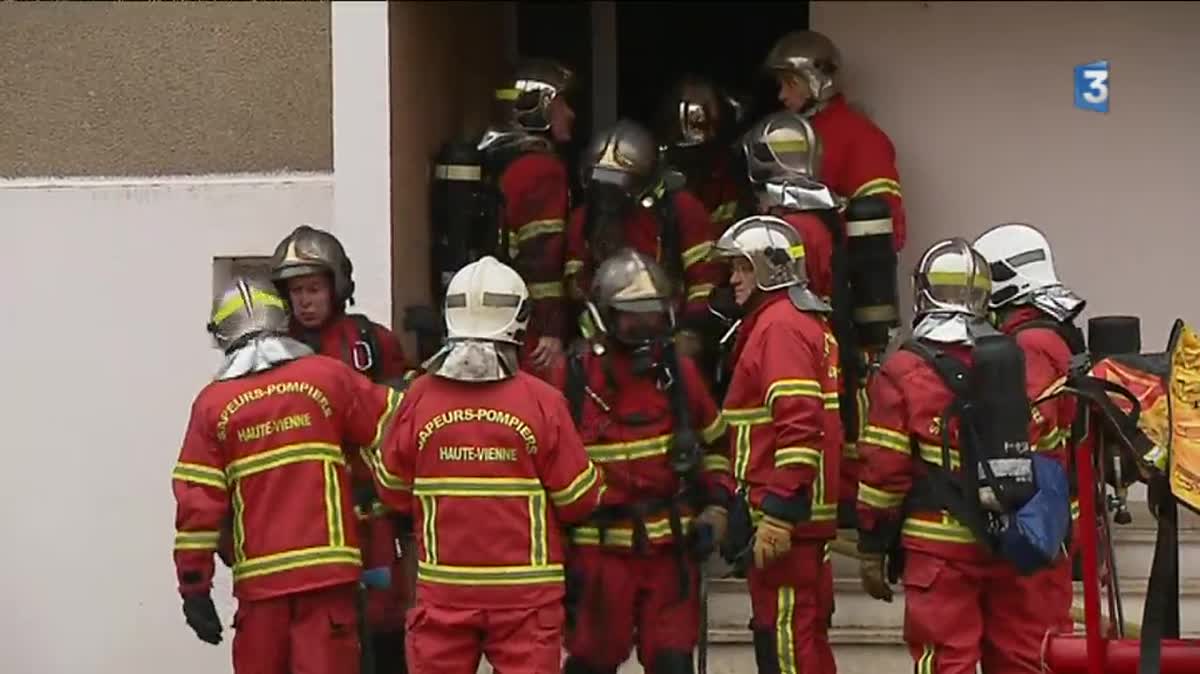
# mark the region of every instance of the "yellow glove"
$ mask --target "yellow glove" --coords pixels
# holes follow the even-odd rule
[[[883,555],[870,555],[860,561],[860,577],[863,589],[872,597],[890,603],[893,599],[893,593],[887,581]]]
[[[792,543],[791,537],[793,525],[783,520],[765,515],[756,528],[753,543],[753,550],[756,567],[761,569],[790,551]]]
[[[728,524],[728,514],[726,508],[716,505],[711,505],[706,507],[697,518],[696,522],[711,526],[713,534],[713,544],[719,547],[722,542],[726,533]]]

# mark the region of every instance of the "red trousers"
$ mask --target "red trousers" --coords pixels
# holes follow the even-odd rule
[[[235,674],[358,674],[360,665],[360,648],[356,603],[357,585],[349,584],[286,595],[264,600],[239,602],[234,621],[233,661]]]
[[[763,569],[751,568],[747,576],[752,605],[751,629],[753,633],[758,672],[772,672],[812,674],[835,674],[837,670],[828,636],[834,605],[832,567],[827,557],[825,541],[796,541],[787,555],[776,560]]]
[[[655,672],[660,654],[670,651],[690,657],[698,641],[699,623],[698,570],[693,560],[687,559],[688,589],[686,597],[681,597],[678,563],[672,548],[664,547],[652,550],[646,555],[607,551],[595,546],[581,546],[573,549],[569,572],[583,585],[583,594],[576,610],[575,625],[567,640],[567,652],[597,671],[614,670],[626,660],[633,648],[636,634],[638,659],[647,672]]]
[[[561,602],[532,608],[512,609],[467,609],[433,605],[419,601],[408,613],[406,623],[406,646],[408,670],[414,674],[475,674],[482,655],[486,656],[495,674],[560,674],[562,658],[562,628],[564,620],[564,610]]]
[[[1044,635],[1055,623],[1053,600],[1044,594],[1048,581],[1042,573],[1022,578],[1008,562],[996,561],[981,563],[959,562],[911,550],[907,552],[904,572],[905,610],[904,634],[918,672],[925,674],[976,674],[977,663],[985,674],[1041,674],[1040,652]],[[1041,573],[1057,572],[1057,567]],[[1068,579],[1071,567],[1066,563]]]

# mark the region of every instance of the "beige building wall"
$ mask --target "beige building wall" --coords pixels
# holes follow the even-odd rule
[[[112,3],[108,2],[4,3],[0,10],[0,177],[158,175],[278,171],[328,171],[332,169],[330,6],[326,3]]]
[[[508,34],[505,28],[512,2],[466,2],[444,3],[406,2],[391,4],[392,195],[393,213],[393,315],[396,328],[402,326],[404,307],[429,301],[429,180],[433,157],[442,143],[458,135],[481,132],[486,125],[496,81],[504,76],[507,68]],[[409,349],[414,348],[411,338],[405,336]]]
[[[1200,155],[1200,136],[1195,133],[1196,111],[1200,109],[1200,54],[1195,45],[1200,23],[1200,3],[1146,2],[813,2],[810,24],[839,43],[846,65],[846,86],[895,141],[912,234],[903,261],[905,297],[911,291],[906,276],[924,247],[942,236],[976,236],[992,224],[1023,220],[1043,227],[1053,243],[1060,275],[1089,299],[1088,314],[1133,313],[1141,315],[1146,349],[1163,349],[1174,317],[1200,320],[1194,272],[1200,240],[1196,225],[1195,162]],[[1073,108],[1073,66],[1102,59],[1111,61],[1109,114],[1087,112]]]

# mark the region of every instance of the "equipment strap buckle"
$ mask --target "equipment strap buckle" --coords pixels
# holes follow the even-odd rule
[[[353,366],[357,371],[365,373],[372,369],[374,362],[371,346],[365,341],[359,340],[354,343],[351,348],[351,357]]]

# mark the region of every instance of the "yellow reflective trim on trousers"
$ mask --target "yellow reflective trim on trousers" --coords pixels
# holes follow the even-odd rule
[[[682,251],[681,256],[684,270],[708,259],[714,247],[714,241],[705,241]]]
[[[344,564],[361,566],[361,554],[358,548],[350,547],[323,546],[288,551],[246,560],[235,564],[233,568],[233,577],[235,582],[252,578],[301,568],[333,564]]]
[[[360,455],[384,488],[392,491],[411,492],[413,486],[388,471],[382,460],[379,449],[360,448]]]
[[[563,284],[560,280],[541,283],[533,283],[527,284],[530,300],[536,300],[554,298],[559,298],[563,296]]]
[[[934,674],[935,654],[935,647],[931,644],[924,644],[922,655],[916,660],[915,665],[916,674]]]
[[[588,465],[566,488],[551,493],[550,497],[554,504],[559,507],[567,506],[577,501],[598,482],[598,471],[594,463],[589,461]]]
[[[868,506],[875,508],[887,509],[901,506],[905,498],[905,494],[899,494],[876,488],[872,486],[860,482],[858,485],[858,501]]]
[[[822,392],[818,382],[810,379],[780,379],[769,385],[765,397],[765,409],[770,410],[777,398],[787,396],[804,396],[822,398]]]
[[[230,481],[238,481],[254,474],[291,464],[310,461],[330,461],[343,465],[345,461],[342,449],[336,445],[325,443],[297,443],[270,450],[232,462],[225,471]]]
[[[667,454],[673,435],[667,434],[636,441],[587,445],[586,449],[589,456],[593,461],[600,463],[638,459]]]
[[[216,550],[219,546],[219,541],[220,533],[217,531],[176,531],[174,541],[174,550],[179,551],[188,550],[209,551]]]
[[[423,534],[425,546],[425,562],[437,565],[437,532],[436,528],[437,506],[436,497],[428,495],[416,495],[421,505]]]
[[[440,497],[448,496],[463,497],[527,497],[544,494],[544,486],[535,478],[501,478],[467,477],[431,478],[422,477],[415,480],[413,487],[413,493],[419,496]]]
[[[822,454],[819,450],[807,447],[788,447],[776,449],[774,456],[774,463],[775,467],[780,468],[791,465],[807,465],[819,470],[822,459]]]
[[[550,564],[539,566],[514,566],[474,567],[442,565],[422,561],[418,563],[418,580],[432,583],[456,585],[488,585],[495,586],[552,583],[560,583],[565,581],[564,567],[560,564]]]
[[[211,318],[212,323],[218,324],[246,306],[243,297],[240,293],[221,305],[213,314]],[[275,295],[259,289],[251,289],[251,301],[255,303],[286,310],[286,306],[282,299]]]
[[[728,429],[728,423],[719,412],[713,422],[700,431],[702,441],[707,444],[711,444],[721,437]]]
[[[943,512],[942,523],[916,519],[911,517],[906,519],[902,526],[902,533],[913,537],[942,542],[961,543],[974,543],[976,539],[969,529],[947,514]]]
[[[893,194],[898,197],[902,196],[900,185],[897,180],[886,178],[877,178],[866,182],[856,189],[851,198],[854,198],[879,194]]]
[[[706,283],[687,286],[686,300],[690,302],[709,297],[715,288],[713,284]]]
[[[942,465],[943,453],[942,446],[919,442],[918,446],[920,453],[921,459],[930,463],[941,466]],[[961,452],[956,448],[949,448],[949,452],[951,464],[950,469],[955,470],[961,467]]]
[[[534,238],[545,235],[559,234],[564,231],[564,221],[560,218],[537,220],[531,221],[520,227],[512,238],[515,241],[519,244]]]
[[[632,548],[634,543],[634,533],[632,528],[627,526],[606,528],[604,535],[604,546]],[[668,518],[663,517],[645,521],[647,538],[651,543],[671,538],[670,522]],[[573,543],[581,545],[601,545],[599,527],[581,526],[573,528],[570,532],[570,538]],[[680,521],[685,533],[693,519],[689,517],[683,516]]]
[[[867,443],[906,454],[910,452],[909,438],[907,434],[876,425],[868,424],[859,439],[860,443]]]
[[[732,472],[732,465],[730,461],[727,457],[717,454],[705,454],[702,460],[703,470],[710,472]]]
[[[548,564],[547,513],[545,494],[539,493],[528,497],[528,501],[530,517],[530,538],[531,542],[530,561],[532,567],[544,567]]]
[[[204,465],[184,462],[178,462],[172,472],[172,479],[195,484],[212,487],[223,490],[228,488],[225,472],[220,469]]]
[[[795,605],[795,588],[786,585],[779,587],[777,592],[776,639],[776,652],[779,674],[796,674],[796,663],[793,625]]]
[[[245,506],[241,491],[241,486],[240,482],[234,485],[231,502],[232,514],[232,538],[235,564],[246,560],[244,549],[245,533],[243,522]]]
[[[338,476],[336,465],[331,462],[326,462],[324,468],[325,490],[325,505],[330,547],[336,548],[345,546],[345,539],[342,503],[341,485]]]
[[[391,420],[404,397],[404,393],[393,389],[389,389],[386,402],[385,408],[376,423],[376,429],[372,440],[369,446],[373,450],[378,448],[381,443],[389,421]]]

